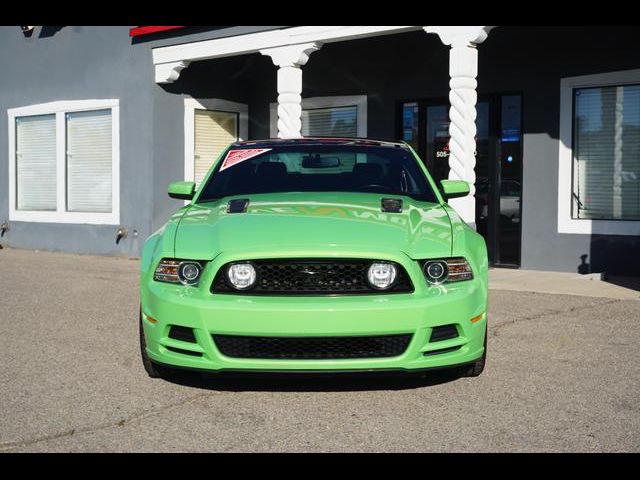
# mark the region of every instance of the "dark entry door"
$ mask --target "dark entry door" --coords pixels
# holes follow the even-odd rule
[[[522,166],[522,97],[518,94],[501,94],[481,97],[477,105],[476,168],[476,229],[486,239],[491,265],[520,267]],[[449,103],[442,100],[402,102],[402,137],[416,149],[437,181],[448,178],[449,169]]]

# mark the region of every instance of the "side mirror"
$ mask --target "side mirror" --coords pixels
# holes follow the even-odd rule
[[[442,191],[446,201],[453,198],[459,198],[467,196],[470,192],[470,188],[468,182],[461,180],[441,180]]]
[[[193,182],[180,181],[171,183],[168,188],[168,194],[171,198],[187,200],[191,200],[195,193],[195,183]]]

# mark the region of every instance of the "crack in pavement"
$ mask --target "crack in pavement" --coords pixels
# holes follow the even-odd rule
[[[543,312],[538,314],[520,318],[516,318],[496,325],[490,329],[490,337],[497,337],[500,330],[505,327],[524,321],[536,320],[548,316],[586,310],[593,308],[619,303],[624,300],[619,299],[615,299],[606,302],[591,304],[593,305],[580,306],[572,307],[568,309],[560,309]]]
[[[122,427],[134,422],[140,420],[161,414],[170,410],[196,401],[202,398],[216,395],[221,392],[204,392],[179,402],[140,412],[125,419],[90,427],[73,428],[65,431],[21,441],[0,442],[0,451],[6,451],[15,448],[22,447],[26,447],[46,441],[67,437],[81,433],[89,433],[116,427]]]
[[[74,428],[65,431],[21,441],[0,442],[0,451],[5,451],[21,447],[26,447],[43,442],[71,436],[76,434],[85,433],[89,433],[116,427],[122,427],[141,420],[162,414],[175,408],[180,407],[204,398],[213,396],[221,392],[204,392],[193,396],[179,402],[159,407],[155,409],[147,410],[137,413],[125,419],[93,426]],[[525,321],[535,320],[546,317],[561,314],[592,309],[597,307],[615,304],[624,301],[621,299],[615,299],[605,302],[600,302],[590,305],[573,307],[566,309],[558,309],[520,318],[516,318],[494,326],[490,330],[490,337],[499,337],[498,332],[508,326]],[[227,447],[224,451],[229,451],[237,445],[234,444]]]

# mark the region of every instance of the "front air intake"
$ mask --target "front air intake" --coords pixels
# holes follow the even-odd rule
[[[451,353],[460,350],[461,346],[456,346],[454,347],[453,347],[442,349],[424,352],[423,356],[430,356],[443,354],[447,353]]]
[[[171,325],[169,333],[169,338],[186,342],[192,343],[196,343],[194,332],[192,328],[184,327],[183,326]]]
[[[203,355],[202,353],[188,350],[181,349],[169,346],[164,347],[170,351],[175,353],[196,357],[202,357]]]
[[[453,323],[448,325],[440,326],[432,328],[431,336],[429,341],[430,343],[435,342],[442,341],[458,337],[459,336],[457,328]]]
[[[218,272],[211,287],[212,293],[251,295],[315,295],[376,294],[410,293],[414,291],[413,285],[405,269],[400,264],[394,264],[397,269],[397,278],[395,284],[387,290],[374,290],[367,281],[367,271],[374,260],[360,259],[269,259],[267,260],[250,260],[256,271],[256,283],[252,289],[239,291],[233,288],[225,278],[229,264],[224,265]]]
[[[224,356],[239,358],[272,359],[344,359],[392,357],[402,355],[409,345],[412,335],[408,334],[377,336],[308,337],[270,337],[222,335],[214,334],[213,338],[217,348]]]

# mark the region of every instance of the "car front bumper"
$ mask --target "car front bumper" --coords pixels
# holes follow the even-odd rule
[[[143,275],[141,293],[142,320],[148,355],[154,362],[175,367],[221,372],[228,371],[287,371],[310,372],[393,370],[413,371],[447,367],[469,363],[481,357],[484,351],[487,299],[486,284],[481,278],[438,286],[429,286],[414,279],[422,273],[418,270],[408,272],[414,281],[415,291],[410,294],[385,294],[305,297],[297,296],[263,296],[212,294],[205,288],[188,287],[153,281],[150,275]],[[399,334],[412,334],[411,340],[404,353],[393,357],[338,359],[267,359],[230,357],[222,354],[213,339],[213,334],[270,337],[321,337],[376,336]],[[454,324],[458,331],[458,337],[430,343],[432,328]],[[193,328],[196,343],[169,338],[171,325]]]

